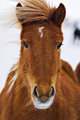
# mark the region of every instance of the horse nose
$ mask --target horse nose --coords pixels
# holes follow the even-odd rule
[[[42,88],[38,88],[38,86],[35,86],[33,90],[33,94],[35,98],[39,99],[40,102],[45,103],[47,101],[49,101],[47,100],[55,95],[55,87],[53,86],[46,88],[48,87],[43,87],[43,90]]]

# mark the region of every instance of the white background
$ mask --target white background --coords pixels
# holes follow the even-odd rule
[[[14,26],[10,26],[9,24],[6,24],[7,22],[10,18],[11,13],[13,9],[16,5],[16,3],[14,3],[10,0],[0,0],[0,93],[3,88],[5,84],[6,79],[12,65],[15,64],[18,60],[19,56],[20,46],[17,42],[18,41],[20,41],[20,29],[16,27],[15,29]],[[74,70],[76,67],[76,66],[80,61],[80,44],[73,44],[73,38],[74,24],[75,22],[76,24],[77,20],[79,25],[80,17],[80,0],[47,0],[50,4],[54,6],[58,6],[60,2],[64,3],[66,7],[67,13],[66,15],[69,19],[68,23],[70,24],[68,25],[66,25],[66,22],[63,26],[64,40],[63,44],[65,44],[62,47],[61,58],[69,62],[73,68]],[[7,14],[10,14],[8,20]],[[2,24],[5,23],[4,25]],[[6,22],[3,22],[4,21]]]

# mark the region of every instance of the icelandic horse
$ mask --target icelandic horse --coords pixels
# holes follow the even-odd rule
[[[1,94],[0,95],[0,120],[80,120],[80,64],[77,68],[76,71],[73,71],[70,65],[66,62],[60,59],[60,48],[62,44],[63,41],[62,24],[64,20],[66,14],[66,10],[64,5],[61,3],[58,8],[52,8],[47,4],[45,0],[24,0],[17,4],[16,9],[16,14],[18,22],[22,25],[21,32],[21,44],[20,57],[18,63],[13,66],[8,76],[7,81],[3,90]]]

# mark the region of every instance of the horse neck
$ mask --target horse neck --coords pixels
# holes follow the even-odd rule
[[[47,115],[50,114],[50,116],[47,116],[48,119],[51,115],[52,116],[51,120],[52,120],[53,117],[53,120],[54,120],[55,117],[56,120],[60,120],[58,118],[60,110],[60,101],[59,96],[61,95],[57,94],[61,92],[57,90],[60,88],[60,82],[57,83],[57,89],[55,98],[53,104],[49,110],[48,111],[46,110],[42,111],[44,110],[39,110],[35,108],[31,99],[30,88],[28,81],[26,86],[24,83],[25,79],[24,77],[23,79],[23,75],[21,71],[20,70],[19,72],[20,68],[19,69],[17,68],[14,73],[14,68],[13,71],[9,74],[7,82],[8,85],[10,81],[14,78],[16,78],[12,89],[11,90],[9,94],[9,96],[10,98],[12,94],[13,95],[12,98],[11,102],[12,100],[14,104],[13,109],[14,109],[14,113],[15,117],[21,114],[22,114],[22,117],[23,115],[25,119],[27,116],[28,115],[28,118],[29,116],[32,120],[33,118],[31,118],[31,114],[34,114],[33,115],[35,119],[35,116],[37,113],[39,118],[39,115],[44,117],[45,116]],[[13,77],[15,76],[17,75],[17,77]],[[47,118],[45,117],[44,119],[44,120]],[[30,114],[26,114],[29,113],[30,113]],[[57,117],[57,119],[56,118]]]
[[[27,83],[26,87],[23,83],[24,83],[24,80],[21,72],[18,73],[21,73],[17,75],[17,79],[16,79],[12,89],[11,90],[9,94],[8,92],[8,97],[11,97],[12,95],[12,100],[10,100],[14,103],[13,110],[14,108],[14,113],[15,117],[21,114],[21,112],[22,114],[23,117],[24,115],[26,119],[27,115],[26,117],[27,114],[26,114],[27,111],[27,113],[30,112],[31,113],[34,115],[41,113],[41,115],[43,115],[43,111],[40,111],[35,108],[33,104],[31,99],[30,88]],[[13,79],[14,77],[17,73],[17,69],[15,72],[10,73],[8,77],[7,84],[11,81],[12,77]],[[57,114],[57,111],[58,105],[56,100],[54,106],[53,104],[54,112],[55,110]],[[46,111],[46,113],[44,111],[45,117],[47,113]],[[24,113],[22,113],[22,110],[23,112]],[[25,111],[26,111],[25,113],[24,110]],[[29,117],[31,116],[27,116]],[[49,110],[48,112],[49,113]]]
[[[63,112],[61,112],[61,108],[60,101],[59,97],[61,92],[58,90],[56,91],[56,95],[54,101],[52,105],[49,109],[50,110],[39,110],[35,108],[32,102],[31,97],[30,90],[29,92],[30,86],[28,89],[28,86],[22,85],[24,81],[23,76],[22,78],[22,74],[18,74],[17,79],[16,79],[13,87],[8,96],[8,99],[10,96],[12,100],[11,101],[11,105],[12,105],[11,109],[13,106],[14,114],[14,118],[19,117],[23,119],[24,120],[28,120],[29,117],[31,120],[35,120],[33,118],[37,119],[40,118],[41,118],[41,120],[46,120],[46,118],[50,119],[51,120],[61,120],[58,118],[63,117]],[[9,75],[8,79],[9,78],[7,81],[8,84],[10,80],[9,81],[10,77],[12,79],[11,75],[14,77],[17,73],[17,70],[14,75],[12,75],[14,74]],[[57,89],[59,89],[61,85],[60,86],[60,82],[58,82],[57,85]],[[43,117],[45,119],[42,119]],[[31,116],[32,113],[32,117]],[[37,117],[36,115],[37,113]]]

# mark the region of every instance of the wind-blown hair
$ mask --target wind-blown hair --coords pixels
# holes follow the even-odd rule
[[[16,14],[18,18],[20,21],[20,22],[25,23],[29,22],[38,21],[49,20],[53,14],[55,10],[55,8],[51,8],[50,5],[49,6],[45,0],[21,0],[19,4],[18,2],[18,5],[16,7]]]

